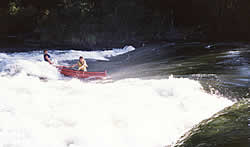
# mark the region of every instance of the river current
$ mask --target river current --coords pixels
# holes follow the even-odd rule
[[[0,53],[0,146],[7,147],[101,147],[163,147],[167,145],[172,145],[187,131],[201,121],[210,117],[217,112],[239,100],[249,98],[249,48],[245,46],[231,46],[196,43],[184,44],[170,43],[160,47],[152,46],[141,48],[136,48],[129,46],[119,49],[96,51],[62,50],[48,50],[57,65],[73,65],[81,55],[85,57],[89,65],[89,71],[108,71],[109,79],[90,81],[67,77],[60,74],[56,68],[43,61],[43,51],[39,50],[26,52]]]

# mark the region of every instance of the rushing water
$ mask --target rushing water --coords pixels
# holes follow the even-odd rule
[[[59,65],[70,65],[75,63],[80,56],[85,56],[89,65],[89,71],[100,71],[107,70],[112,80],[94,81],[88,81],[66,77],[60,74],[56,68],[42,61],[43,59],[42,51],[36,51],[16,53],[0,53],[0,146],[7,147],[120,147],[161,147],[172,144],[191,127],[222,109],[233,104],[233,100],[247,97],[249,88],[249,52],[249,48],[228,48],[217,51],[209,46],[198,43],[199,44],[168,44],[162,48],[149,47],[144,49],[136,49],[130,46],[126,48],[101,51],[54,50],[49,52]]]

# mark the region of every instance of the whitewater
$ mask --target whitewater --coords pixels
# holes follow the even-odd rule
[[[207,93],[203,88],[199,81],[193,80],[186,78],[177,78],[173,75],[167,78],[159,79],[124,78],[110,82],[88,81],[73,78],[65,77],[58,72],[56,68],[43,61],[43,51],[30,51],[32,52],[10,53],[0,53],[0,147],[106,147],[163,147],[167,145],[172,145],[188,130],[201,121],[210,117],[217,112],[234,103],[223,96]],[[77,60],[80,55],[93,62],[101,60],[109,63],[109,57],[122,55],[135,50],[133,46],[128,46],[121,49],[117,49],[101,51],[54,50],[49,52],[52,57],[57,60],[57,64],[70,65],[69,60]]]

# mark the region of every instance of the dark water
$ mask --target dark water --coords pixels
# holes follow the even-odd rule
[[[96,62],[92,64],[90,62],[90,69],[95,70],[100,69],[104,69],[108,70],[114,80],[126,78],[133,78],[137,77],[146,79],[151,78],[156,79],[168,77],[169,75],[173,75],[176,77],[184,77],[199,80],[209,92],[223,95],[230,98],[239,100],[249,97],[250,77],[250,69],[249,65],[250,61],[250,48],[248,44],[240,43],[216,43],[212,44],[195,42],[193,43],[170,43],[154,45],[149,45],[149,46],[137,49],[124,55],[113,57],[110,62]]]

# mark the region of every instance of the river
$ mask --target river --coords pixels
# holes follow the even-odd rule
[[[94,51],[66,50],[49,50],[49,53],[59,65],[73,65],[81,55],[86,59],[89,66],[89,71],[108,71],[109,79],[91,81],[72,78],[61,75],[56,68],[43,61],[43,51],[38,49],[34,51],[5,53],[0,53],[0,129],[0,146],[7,147],[98,147],[163,147],[167,145],[173,145],[182,135],[196,124],[240,100],[249,98],[249,90],[250,72],[249,65],[250,57],[248,44],[238,43],[217,43],[213,44],[196,42],[189,43],[169,43],[150,45],[139,48],[128,46],[118,49]]]

